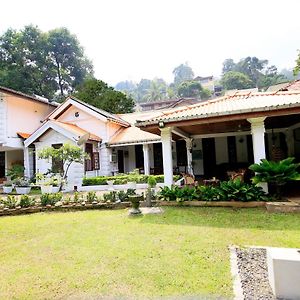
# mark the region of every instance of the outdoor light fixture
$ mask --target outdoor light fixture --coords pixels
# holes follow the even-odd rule
[[[158,124],[159,128],[164,128],[165,126],[164,122],[163,121],[159,121]]]

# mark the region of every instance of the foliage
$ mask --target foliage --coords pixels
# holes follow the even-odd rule
[[[202,90],[203,89],[201,84],[199,83],[201,82],[190,80],[192,81],[184,81],[179,84],[178,89],[178,95],[181,97],[199,97]]]
[[[134,195],[136,195],[136,193],[135,189],[127,189],[127,191],[118,191],[116,195],[116,198],[122,202],[127,202],[129,197],[129,196]]]
[[[14,179],[20,178],[24,176],[24,168],[25,170],[24,166],[17,164],[15,164],[8,170],[7,175],[7,176],[11,177],[11,180],[16,180]]]
[[[41,202],[41,205],[44,206],[48,205],[52,205],[52,206],[59,201],[61,201],[63,197],[62,193],[50,193],[52,194],[44,193],[46,194],[42,194],[40,198]]]
[[[175,68],[174,68],[173,72],[174,78],[174,82],[175,86],[177,86],[184,81],[192,80],[194,77],[194,73],[191,67],[186,63],[185,64],[181,64]]]
[[[175,201],[179,202],[188,201],[198,200],[205,201],[241,201],[245,202],[250,201],[263,201],[267,200],[264,192],[261,187],[256,186],[252,184],[248,184],[237,180],[233,181],[232,180],[228,181],[220,182],[220,186],[213,186],[209,185],[207,186],[191,187],[187,186],[183,187],[173,186],[171,188],[167,187],[162,187],[159,193],[159,198],[166,201]]]
[[[69,169],[73,162],[74,163],[78,163],[83,164],[85,158],[86,159],[90,159],[82,148],[79,147],[68,143],[67,143],[60,147],[61,148],[46,147],[38,152],[38,157],[42,159],[44,159],[53,160],[53,159],[61,161],[64,167],[63,174],[61,174],[62,178],[63,181],[68,179],[67,178]]]
[[[92,191],[90,191],[87,193],[86,200],[87,198],[87,202],[92,203],[93,201],[97,201],[97,197],[96,192]]]
[[[150,87],[148,88],[146,93],[143,97],[143,101],[149,101],[147,102],[162,100],[166,98],[167,85],[165,81],[162,79],[155,78],[155,79],[151,81]]]
[[[230,71],[223,75],[223,76],[221,80],[221,83],[226,90],[239,89],[244,89],[253,88],[254,86],[254,84],[250,78],[246,75],[240,72],[232,71]]]
[[[34,198],[27,195],[21,195],[19,204],[22,208],[31,207],[29,206],[34,206],[35,202]]]
[[[255,87],[262,89],[282,82],[286,80],[286,78],[283,74],[279,74],[277,69],[275,65],[268,66],[268,60],[260,59],[256,57],[252,57],[248,56],[237,63],[235,63],[233,59],[226,59],[223,64],[223,76],[221,81],[225,89],[245,89]],[[246,77],[237,76],[236,72],[237,73],[243,73]],[[226,74],[230,73],[230,76],[226,75]],[[235,76],[232,75],[235,74]]]
[[[61,97],[73,91],[76,86],[81,83],[88,74],[92,74],[92,66],[89,60],[85,56],[82,48],[76,36],[71,34],[66,28],[59,28],[46,32],[42,32],[37,26],[29,25],[20,30],[8,29],[0,38],[0,69],[1,71],[0,84],[29,94],[37,94],[52,99],[58,91]]]
[[[18,199],[13,195],[8,195],[6,199],[2,199],[2,204],[3,202],[4,206],[10,209],[15,209],[18,204]]]
[[[151,186],[149,187],[154,188],[156,186],[157,182],[154,176],[152,175],[151,174],[148,178],[147,183],[148,181],[148,186]]]
[[[115,191],[111,191],[111,192],[103,194],[104,201],[107,202],[116,202],[117,200],[117,192]]]
[[[29,186],[29,182],[28,179],[27,179],[23,177],[18,177],[18,178],[14,180],[14,182],[15,186],[20,187],[27,187]]]
[[[74,195],[73,200],[75,203],[79,203],[81,199],[80,198],[80,193],[79,192],[75,192]]]
[[[84,177],[83,180],[83,186],[100,185],[106,185],[108,180],[113,180],[115,185],[116,184],[126,184],[129,182],[143,183],[147,183],[148,181],[149,175],[121,175],[119,176],[106,176],[88,177]],[[150,175],[151,176],[155,179],[157,183],[163,183],[164,181],[164,176],[162,175]],[[174,175],[174,181],[177,181],[180,177],[180,175]]]
[[[259,164],[253,164],[248,168],[257,173],[251,180],[255,183],[265,182],[270,183],[275,183],[279,185],[283,185],[292,180],[300,180],[300,175],[297,170],[300,165],[299,163],[294,163],[295,158],[290,157],[290,158],[285,159],[278,162],[269,161],[263,158]]]
[[[98,108],[102,109],[111,113],[129,113],[133,111],[134,106],[134,102],[132,98],[119,91],[117,91],[112,87],[110,87],[105,83],[103,81],[92,78],[86,80],[80,85],[79,85],[74,94],[74,96],[81,100]]]

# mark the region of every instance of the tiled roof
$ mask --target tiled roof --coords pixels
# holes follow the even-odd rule
[[[47,99],[43,97],[30,95],[26,94],[22,92],[16,91],[12,89],[6,87],[0,86],[0,91],[6,92],[9,93],[26,98],[39,102],[47,104],[52,106],[57,107],[59,104],[55,102],[51,102]]]
[[[17,132],[18,135],[24,139],[26,139],[32,134],[21,132]]]
[[[213,117],[255,112],[262,112],[272,110],[289,108],[290,107],[300,107],[300,91],[287,91],[289,92],[259,93],[249,93],[237,92],[232,95],[228,95],[212,100],[207,101],[197,104],[183,107],[163,112],[159,115],[149,120],[141,120],[137,121],[136,125],[137,127],[157,124],[161,120],[165,122],[170,122],[182,120],[188,120]]]
[[[115,145],[125,144],[144,143],[158,141],[160,141],[160,136],[140,130],[140,129],[134,126],[126,128],[123,129],[114,136],[111,139],[109,143],[110,146]]]
[[[89,136],[89,140],[97,141],[101,141],[102,139],[99,137],[93,134],[92,134],[85,130],[81,128],[74,124],[64,122],[56,121],[50,121],[53,122],[59,126],[77,135],[78,135],[78,137],[82,136],[85,134],[89,133],[90,137]]]

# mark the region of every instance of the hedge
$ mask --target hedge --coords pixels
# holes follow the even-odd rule
[[[147,183],[148,181],[149,176],[153,176],[155,179],[157,183],[163,183],[164,181],[164,175],[121,175],[119,176],[106,176],[88,177],[84,177],[83,180],[83,186],[103,185],[107,185],[107,181],[112,180],[114,181],[114,185],[122,184],[126,184],[129,182],[143,183]],[[174,181],[177,181],[180,177],[180,175],[175,175],[174,177],[173,175]]]

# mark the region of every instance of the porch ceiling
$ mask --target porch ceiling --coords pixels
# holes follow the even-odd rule
[[[218,119],[208,119],[204,120],[199,120],[199,123],[194,122],[194,124],[189,123],[185,122],[178,122],[175,127],[178,128],[189,135],[201,135],[222,133],[243,132],[243,131],[248,132],[251,130],[251,126],[247,119],[228,120],[224,121],[218,121]],[[300,114],[289,114],[291,115],[271,116],[266,118],[265,123],[265,129],[274,129],[287,128],[299,123],[300,123]],[[147,131],[160,135],[160,131],[158,127],[146,128]],[[180,137],[173,133],[172,138],[177,141]]]

